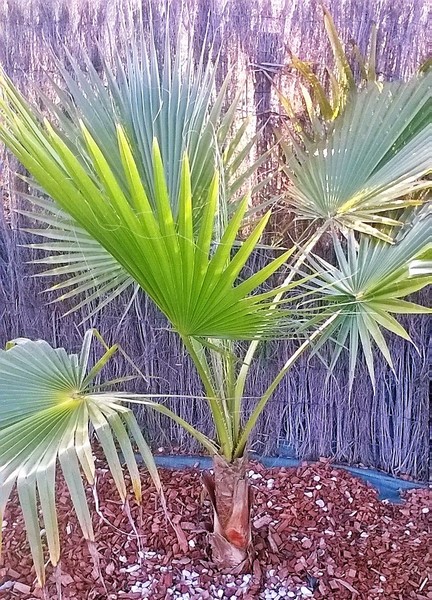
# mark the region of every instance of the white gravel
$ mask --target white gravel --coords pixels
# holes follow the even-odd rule
[[[172,586],[166,591],[170,598],[178,600],[225,600],[231,598],[242,598],[246,597],[255,586],[252,574],[236,575],[221,575],[215,583],[202,582],[199,572],[186,569],[178,570],[170,566],[160,567],[156,564],[153,578],[142,581],[138,580],[131,587],[129,591],[133,593],[140,593],[142,599],[149,599],[154,597],[154,588],[157,584],[159,576],[168,571],[172,571],[173,579]],[[313,591],[304,585],[295,587],[288,582],[280,579],[275,569],[271,569],[264,574],[260,593],[254,593],[254,597],[260,600],[306,599],[313,597]],[[123,570],[132,574],[138,570],[139,565],[130,565]],[[127,591],[119,591],[119,600]],[[208,571],[204,569],[202,575]]]

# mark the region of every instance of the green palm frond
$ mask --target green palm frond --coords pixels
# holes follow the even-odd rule
[[[219,170],[223,180],[221,190],[230,199],[262,162],[262,158],[247,166],[248,151],[255,142],[255,137],[246,142],[247,125],[237,127],[239,96],[226,108],[226,93],[230,83],[230,75],[223,83],[220,90],[215,94],[215,65],[202,59],[195,67],[191,47],[183,63],[179,37],[175,54],[171,52],[168,32],[162,61],[152,40],[147,45],[143,36],[132,39],[126,51],[125,65],[118,56],[113,69],[103,61],[104,80],[95,69],[89,56],[83,55],[84,67],[72,56],[68,56],[68,69],[58,62],[58,67],[63,79],[61,87],[53,83],[60,103],[56,104],[46,99],[46,105],[54,115],[71,149],[80,154],[86,154],[86,143],[79,123],[82,121],[103,152],[123,191],[127,191],[127,183],[121,165],[121,158],[117,142],[117,124],[121,124],[128,138],[144,189],[152,206],[156,204],[156,193],[152,159],[153,139],[158,141],[173,214],[177,217],[181,179],[182,157],[187,151],[191,168],[191,185],[195,211],[202,211],[215,170],[223,163],[226,167]]]
[[[117,125],[117,141],[121,163],[115,167],[123,173],[119,182],[107,159],[83,122],[81,126],[87,160],[80,160],[47,121],[39,122],[10,82],[4,78],[2,90],[5,95],[0,103],[4,119],[0,136],[42,187],[76,222],[96,240],[153,300],[182,336],[248,339],[271,334],[279,312],[270,308],[271,299],[268,294],[251,294],[283,264],[288,254],[283,255],[242,283],[235,285],[237,279],[266,225],[269,214],[262,218],[238,250],[236,240],[248,203],[247,197],[239,204],[214,251],[214,225],[219,197],[218,175],[214,175],[201,215],[195,213],[191,187],[191,174],[187,157],[183,157],[178,215],[173,212],[158,143],[154,140],[152,154],[155,207],[149,201],[130,144],[122,127]],[[98,279],[92,271],[79,275],[82,286]]]
[[[432,260],[428,260],[424,259],[425,260],[417,260],[411,262],[409,267],[411,276],[422,275],[432,275]]]
[[[335,320],[330,328],[325,331],[315,349],[316,352],[328,339],[333,339],[336,343],[330,367],[333,369],[344,347],[349,349],[349,358],[350,388],[352,385],[360,347],[363,351],[371,379],[374,384],[374,361],[372,349],[374,343],[393,369],[393,361],[382,331],[384,329],[411,341],[409,335],[393,315],[416,313],[431,313],[432,309],[404,300],[405,297],[432,283],[431,271],[416,271],[409,267],[417,258],[432,249],[432,214],[424,209],[408,228],[397,236],[393,245],[374,238],[362,235],[359,244],[351,231],[347,239],[347,247],[345,252],[336,234],[333,238],[337,261],[337,268],[320,257],[311,257],[309,261],[315,273],[319,270],[321,274],[309,287],[318,293],[325,312],[340,310],[340,314]]]
[[[60,558],[60,546],[55,497],[56,470],[59,463],[66,483],[85,539],[91,542],[94,538],[92,523],[81,474],[81,469],[90,485],[94,485],[95,467],[89,430],[93,427],[107,460],[109,468],[122,501],[126,501],[127,491],[116,447],[121,449],[131,478],[136,499],[141,502],[141,483],[132,445],[137,444],[159,492],[161,487],[154,460],[131,410],[121,405],[116,393],[99,393],[94,379],[117,349],[116,345],[108,349],[93,367],[88,368],[95,332],[91,330],[85,334],[80,354],[69,354],[62,348],[53,348],[46,342],[20,339],[8,344],[7,350],[0,350],[0,522],[12,490],[16,484],[38,580],[44,584],[44,557],[38,513],[39,503],[51,562],[55,566]]]
[[[290,203],[300,219],[320,219],[339,228],[347,228],[392,242],[391,237],[382,231],[382,226],[394,226],[399,222],[383,213],[422,203],[421,199],[410,197],[415,192],[430,186],[430,182],[421,179],[431,170],[432,142],[432,75],[416,77],[408,83],[397,83],[371,84],[366,88],[352,95],[351,100],[343,114],[335,120],[329,132],[318,142],[306,142],[304,149],[296,145],[285,170],[292,182],[288,192]]]
[[[61,102],[59,108],[51,105],[68,140],[80,154],[86,154],[87,148],[80,122],[84,123],[91,135],[98,143],[123,191],[127,190],[127,182],[122,166],[116,131],[117,123],[121,123],[128,137],[145,191],[151,204],[155,206],[155,185],[152,160],[152,149],[154,137],[158,142],[164,164],[164,171],[171,202],[176,203],[179,197],[181,165],[183,153],[187,150],[191,160],[192,184],[195,200],[199,200],[201,191],[207,191],[214,173],[216,159],[214,139],[224,93],[221,94],[213,115],[209,116],[210,102],[213,86],[213,72],[200,65],[198,72],[193,73],[193,62],[189,60],[186,73],[182,74],[179,54],[174,60],[168,55],[161,66],[154,45],[148,46],[143,42],[138,45],[132,44],[125,67],[120,60],[116,61],[116,75],[106,63],[104,69],[107,79],[106,85],[87,58],[85,72],[74,58],[68,57],[72,74],[59,64],[66,89],[56,88]],[[173,205],[174,215],[178,210],[178,205]]]
[[[126,290],[138,287],[134,280],[122,266],[91,236],[72,219],[69,214],[57,207],[50,198],[37,197],[35,193],[27,198],[35,206],[39,207],[42,211],[30,211],[20,210],[16,211],[43,226],[39,228],[33,227],[26,232],[50,240],[46,242],[27,244],[27,247],[37,250],[42,250],[46,255],[33,261],[34,264],[47,266],[44,270],[36,274],[37,277],[49,277],[61,280],[45,290],[49,292],[60,292],[53,302],[73,299],[73,306],[68,312],[74,312],[95,302],[97,307],[87,313],[85,320],[89,319]],[[76,297],[81,298],[77,303]]]
[[[126,51],[126,65],[118,59],[113,70],[104,61],[102,77],[95,69],[89,57],[84,54],[81,62],[68,55],[68,69],[58,61],[58,67],[63,79],[62,88],[52,82],[60,102],[56,103],[45,97],[45,106],[54,117],[59,127],[58,133],[72,153],[79,157],[82,164],[91,161],[82,123],[100,148],[122,192],[127,196],[129,183],[122,162],[121,150],[118,143],[117,124],[120,123],[127,136],[129,146],[145,192],[153,209],[156,205],[156,185],[153,166],[153,141],[158,140],[173,218],[178,216],[183,153],[187,152],[190,162],[191,195],[195,232],[200,222],[216,167],[220,167],[220,184],[214,231],[216,241],[226,225],[227,220],[236,208],[241,190],[253,179],[253,175],[268,155],[264,155],[253,161],[249,161],[250,152],[256,141],[256,135],[246,142],[248,121],[238,126],[239,95],[225,111],[226,94],[230,81],[228,76],[214,98],[214,65],[201,60],[195,68],[191,54],[187,56],[186,68],[180,63],[181,49],[177,47],[175,56],[171,55],[169,37],[163,61],[159,59],[153,42],[145,43],[143,35],[139,40],[133,39]],[[55,265],[39,275],[62,276],[62,281],[49,290],[60,291],[59,300],[68,299],[83,293],[72,310],[92,305],[85,319],[92,316],[133,284],[132,276],[70,216],[48,199],[27,198],[43,210],[24,213],[42,226],[31,232],[51,240],[31,246],[47,252],[46,258],[38,260],[40,264]],[[258,190],[265,181],[252,188],[251,193]],[[42,120],[42,115],[35,113],[38,120]]]
[[[411,261],[409,265],[409,272],[411,277],[423,275],[427,275],[432,276],[432,258],[428,258],[424,257],[417,260]],[[428,253],[429,257],[432,256],[432,251]]]

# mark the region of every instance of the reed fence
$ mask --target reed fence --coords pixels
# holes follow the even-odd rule
[[[377,389],[374,395],[364,363],[359,365],[353,393],[348,400],[347,365],[342,363],[330,379],[318,358],[300,360],[283,382],[261,418],[251,444],[258,453],[273,454],[284,444],[285,452],[306,459],[329,455],[339,462],[371,466],[398,475],[405,474],[423,481],[431,478],[430,439],[432,407],[429,399],[430,319],[418,316],[403,320],[417,347],[392,337],[390,344],[396,358],[394,374],[379,357],[377,364]],[[129,383],[130,388],[146,392],[193,395],[200,393],[199,381],[177,337],[169,329],[167,323],[147,299],[139,295],[125,314],[130,298],[123,297],[84,324],[79,324],[87,315],[82,311],[65,317],[63,304],[47,304],[54,296],[42,293],[48,282],[32,276],[36,268],[28,262],[36,254],[22,246],[33,239],[24,229],[29,224],[12,209],[22,207],[22,186],[14,174],[18,165],[1,149],[0,258],[0,344],[15,337],[43,338],[74,351],[87,327],[97,327],[108,341],[117,341],[143,372],[145,379]],[[323,26],[320,3],[315,0],[256,0],[173,0],[170,5],[172,27],[181,28],[199,53],[207,39],[210,51],[220,52],[219,81],[231,70],[234,89],[241,85],[247,98],[239,118],[251,113],[254,127],[270,126],[279,115],[270,78],[292,88],[294,74],[286,67],[291,52],[313,63],[320,72],[331,57]],[[137,0],[92,1],[40,0],[6,0],[0,8],[0,62],[21,88],[31,95],[36,85],[48,90],[54,71],[53,54],[62,55],[64,44],[73,54],[86,47],[97,67],[103,52],[108,61],[131,34],[138,5]],[[373,20],[379,24],[377,63],[384,78],[407,78],[427,56],[428,0],[409,3],[404,0],[330,0],[326,2],[347,47],[354,39],[365,52]],[[195,441],[176,425],[160,415],[139,408],[139,418],[153,446],[190,452],[198,451]],[[263,344],[248,390],[250,407],[290,351],[291,342]],[[183,416],[208,433],[211,425],[204,402],[180,398],[166,401]],[[164,2],[151,1],[156,36],[161,41],[166,15]],[[132,371],[121,355],[113,363],[107,377],[116,377]],[[149,2],[143,2],[143,14],[148,14]],[[254,260],[261,263],[264,257],[259,253]],[[425,291],[421,301],[431,302]]]

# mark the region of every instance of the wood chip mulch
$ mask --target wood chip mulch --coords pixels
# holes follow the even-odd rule
[[[97,568],[81,535],[64,483],[59,481],[59,516],[63,548],[61,571],[48,566],[48,598],[59,598],[59,589],[64,600],[122,600],[144,598],[155,600],[178,598],[189,600],[236,598],[246,599],[317,598],[328,600],[432,600],[432,489],[424,489],[407,492],[403,505],[394,505],[379,501],[375,490],[358,479],[326,462],[322,461],[295,469],[266,469],[252,462],[249,473],[255,496],[253,522],[256,557],[251,574],[236,576],[215,571],[208,554],[206,533],[210,518],[209,502],[203,496],[199,471],[194,469],[178,471],[160,470],[168,505],[178,533],[168,523],[146,472],[142,472],[144,497],[142,509],[130,501],[130,517],[123,511],[108,471],[100,467],[98,477],[98,512],[93,511],[99,564]],[[26,600],[43,598],[43,592],[35,584],[35,576],[16,495],[9,504],[3,522],[4,551],[0,563],[0,599],[5,600]],[[95,507],[91,489],[88,496]]]

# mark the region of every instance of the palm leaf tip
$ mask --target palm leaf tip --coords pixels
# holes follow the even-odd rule
[[[88,367],[95,333],[91,330],[85,336],[80,354],[67,354],[63,348],[54,348],[42,341],[18,340],[0,353],[0,514],[3,514],[13,488],[16,484],[38,580],[44,584],[44,555],[41,539],[38,505],[41,509],[51,562],[56,565],[60,557],[60,545],[55,500],[56,465],[59,461],[85,540],[93,540],[94,534],[81,471],[90,484],[94,483],[95,467],[89,430],[93,427],[104,452],[118,491],[124,503],[127,493],[117,452],[117,443],[122,451],[132,480],[136,499],[141,501],[141,485],[131,441],[136,441],[159,491],[160,483],[153,459],[131,411],[120,404],[121,396],[115,393],[99,393],[94,386],[94,379],[115,351],[115,347],[108,348],[92,368]]]

